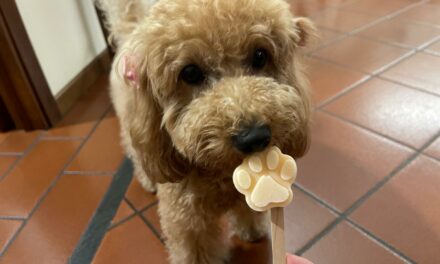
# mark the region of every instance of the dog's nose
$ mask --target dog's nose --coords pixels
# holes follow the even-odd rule
[[[235,147],[241,152],[245,154],[248,154],[264,150],[270,142],[271,138],[271,128],[267,125],[261,125],[259,126],[254,126],[244,129],[237,134],[232,137],[232,141]]]

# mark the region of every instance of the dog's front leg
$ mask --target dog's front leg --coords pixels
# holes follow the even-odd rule
[[[228,258],[228,251],[227,244],[223,236],[219,223],[220,216],[214,212],[209,210],[203,210],[194,204],[194,195],[190,193],[182,194],[174,189],[171,184],[159,185],[158,193],[159,195],[159,213],[161,220],[161,224],[170,258],[170,263],[175,264],[218,264],[225,263]]]
[[[245,201],[239,201],[235,207],[233,207],[229,213],[231,227],[233,234],[235,234],[241,239],[245,241],[254,242],[268,235],[269,229],[269,220],[268,213],[264,212],[258,212],[254,211],[248,207]]]

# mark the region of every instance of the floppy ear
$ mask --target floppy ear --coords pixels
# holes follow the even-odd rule
[[[293,135],[291,148],[292,149],[288,150],[291,155],[295,158],[299,158],[305,155],[308,151],[310,147],[311,141],[311,134],[309,124],[306,124],[302,127]]]
[[[297,44],[297,45],[302,47],[306,46],[310,44],[314,41],[318,39],[318,32],[314,24],[310,19],[303,17],[294,17],[292,20],[292,25],[294,33],[292,36]]]
[[[188,164],[173,146],[171,139],[167,131],[161,126],[163,114],[163,110],[154,95],[151,82],[146,71],[146,66],[138,66],[146,63],[128,61],[129,67],[124,67],[124,77],[130,87],[126,88],[131,90],[132,95],[127,106],[127,118],[126,122],[132,146],[135,150],[144,170],[149,178],[154,182],[164,183],[165,182],[175,182],[181,180],[189,172],[189,168]]]
[[[295,48],[307,46],[317,38],[317,31],[312,21],[307,18],[301,17],[289,17],[289,27],[287,31],[287,35],[286,54],[290,54],[288,56],[284,56],[283,59],[288,60],[282,64],[287,66],[284,69],[284,73],[288,80],[288,84],[295,88],[301,100],[301,106],[296,110],[300,112],[300,122],[295,132],[292,136],[292,144],[287,152],[296,158],[298,158],[306,154],[309,148],[310,142],[310,135],[309,120],[311,113],[311,103],[309,91],[309,84],[306,72],[306,68],[303,64],[302,53],[295,53]]]

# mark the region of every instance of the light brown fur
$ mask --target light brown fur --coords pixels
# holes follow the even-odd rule
[[[111,94],[116,111],[121,123],[122,140],[128,155],[134,162],[136,176],[147,190],[156,190],[159,198],[159,213],[171,263],[224,263],[228,258],[228,242],[223,238],[218,220],[228,212],[234,232],[244,239],[255,240],[267,234],[267,223],[265,214],[253,212],[246,206],[243,199],[234,188],[231,178],[233,169],[240,163],[244,156],[232,146],[231,137],[239,131],[242,125],[253,122],[270,125],[272,132],[272,143],[278,146],[286,153],[298,158],[305,153],[308,143],[308,127],[310,111],[307,82],[303,70],[302,59],[299,48],[307,43],[315,29],[308,19],[292,17],[289,11],[288,4],[280,0],[161,0],[142,16],[137,12],[125,20],[121,14],[131,9],[118,8],[107,9],[110,13],[108,22],[119,45],[111,76]],[[198,64],[206,73],[207,79],[202,85],[195,87],[184,83],[179,77],[180,70],[189,63]],[[271,61],[262,71],[256,72],[249,67],[249,57],[256,48],[264,48],[270,52]],[[132,58],[138,78],[138,85],[124,78],[123,61],[128,56]],[[117,2],[122,6],[136,6],[141,2],[130,0],[100,0],[108,7]]]

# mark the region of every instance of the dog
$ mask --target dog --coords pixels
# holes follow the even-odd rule
[[[98,0],[99,7],[106,12],[106,22],[117,50],[111,72],[111,98],[121,125],[121,138],[128,157],[133,161],[136,177],[146,190],[157,193],[159,200],[158,211],[170,262],[174,264],[224,263],[228,261],[228,240],[224,238],[219,221],[225,214],[229,220],[231,233],[246,241],[255,241],[269,234],[267,213],[253,212],[232,184],[232,172],[247,155],[261,151],[274,144],[285,153],[297,158],[306,153],[309,143],[309,129],[311,106],[302,50],[312,40],[316,30],[310,19],[292,16],[287,2],[280,0],[161,0],[153,4],[135,0]]]

